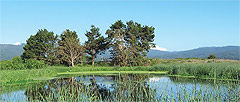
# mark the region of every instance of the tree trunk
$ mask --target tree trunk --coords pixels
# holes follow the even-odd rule
[[[72,67],[74,67],[74,60],[72,58],[71,63]]]
[[[95,56],[92,56],[92,66],[94,66],[95,58]]]

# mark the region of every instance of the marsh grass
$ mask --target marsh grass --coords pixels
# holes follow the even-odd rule
[[[71,68],[70,72],[87,72],[92,71],[90,72],[102,71],[104,74],[104,71],[147,71],[153,72],[154,71],[169,72],[166,74],[171,75],[191,76],[193,76],[197,78],[206,78],[225,79],[235,79],[240,80],[240,63],[238,62],[218,62],[220,63],[214,62],[210,63],[172,63],[162,64],[151,66],[145,66],[125,67],[93,67],[95,68],[89,67],[83,67]],[[61,73],[64,74],[64,73],[65,72]]]
[[[41,69],[36,69],[14,70],[1,70],[0,73],[0,86],[4,84],[10,84],[15,83],[28,82],[40,79],[43,80],[52,79],[52,78],[61,76],[63,74],[84,74],[82,73],[89,74],[103,74],[101,75],[108,74],[129,73],[143,73],[162,74],[167,73],[167,75],[181,76],[206,79],[231,80],[240,80],[240,63],[238,62],[225,62],[217,63],[213,62],[215,63],[187,63],[189,64],[183,63],[174,63],[162,64],[151,66],[147,66],[125,67],[106,67],[102,66],[92,67],[77,67],[55,66],[51,66]]]

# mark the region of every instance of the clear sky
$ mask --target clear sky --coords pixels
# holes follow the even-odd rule
[[[155,27],[155,42],[159,47],[165,48],[169,51],[178,51],[191,49],[200,47],[215,46],[222,46],[235,45],[240,46],[239,19],[239,0],[198,0],[194,1],[188,0],[139,0],[141,1],[133,0],[101,0],[79,1],[63,0],[59,1],[53,0],[41,0],[33,1],[29,0],[25,1],[15,0],[0,0],[0,8],[1,12],[0,19],[0,44],[12,44],[18,42],[25,43],[29,36],[35,34],[40,29],[45,28],[57,34],[61,34],[66,29],[68,29],[76,31],[82,43],[86,40],[84,33],[88,30],[92,24],[100,28],[100,32],[104,34],[111,24],[118,20],[122,20],[124,22],[131,20],[141,23],[141,24]]]

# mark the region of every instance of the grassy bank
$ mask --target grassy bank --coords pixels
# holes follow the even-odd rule
[[[163,74],[173,75],[184,76],[193,76],[199,78],[205,78],[226,79],[232,79],[239,80],[240,78],[240,63],[238,62],[222,62],[220,63],[173,63],[161,64],[152,66],[148,66],[126,67],[101,67],[97,66],[93,68],[93,67],[74,67],[55,66],[51,66],[41,69],[36,69],[14,70],[1,70],[0,73],[0,84],[13,83],[19,83],[29,81],[38,80],[42,80],[51,79],[51,78],[60,76],[62,74],[112,74],[121,73],[142,73]]]
[[[167,72],[168,75],[173,75],[190,76],[194,76],[198,78],[209,78],[228,79],[240,79],[240,62],[213,62],[211,63],[172,63],[162,64],[151,66],[146,66],[126,67],[97,67],[93,68],[89,67],[83,67],[71,68],[69,72],[65,73],[61,73],[64,74],[66,74],[72,72],[84,72],[89,71],[87,72],[102,71],[145,71],[149,72],[156,71],[162,71]]]
[[[169,72],[165,71],[83,71],[81,72],[68,72],[58,73],[59,75],[70,74],[87,74],[85,75],[94,74],[119,74],[119,73],[123,74],[127,74],[131,73],[136,74],[166,74]]]
[[[48,68],[38,69],[33,69],[17,70],[1,70],[0,73],[0,84],[13,83],[19,83],[24,82],[24,83],[29,81],[33,81],[34,78],[43,77],[53,77],[57,75],[57,73],[62,72],[66,72],[70,69],[67,67],[46,67]]]

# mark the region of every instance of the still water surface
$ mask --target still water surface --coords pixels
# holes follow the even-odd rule
[[[0,96],[0,101],[29,101],[33,100],[34,98],[45,97],[42,95],[39,96],[39,93],[42,94],[49,92],[49,90],[53,92],[55,98],[60,96],[58,93],[60,89],[65,88],[64,85],[70,86],[73,81],[77,83],[82,83],[77,86],[73,86],[73,88],[78,87],[84,86],[84,87],[88,86],[93,85],[93,80],[94,78],[94,85],[97,86],[98,90],[102,96],[109,97],[105,95],[111,95],[109,94],[104,95],[104,91],[105,92],[111,93],[113,101],[115,96],[113,94],[118,91],[116,87],[128,86],[131,88],[125,87],[123,94],[128,94],[129,89],[135,90],[136,88],[145,87],[151,89],[154,94],[154,98],[159,99],[167,98],[169,99],[179,97],[184,97],[184,95],[190,95],[196,97],[200,95],[203,96],[210,95],[206,98],[211,98],[218,97],[224,100],[228,99],[229,97],[233,97],[233,99],[237,97],[239,93],[240,87],[238,83],[234,84],[227,82],[222,83],[210,80],[203,80],[184,78],[174,77],[159,75],[124,75],[118,76],[120,75],[92,76],[93,75],[85,76],[79,76],[75,75],[74,77],[67,77],[55,79],[48,81],[42,82],[35,84],[23,86],[13,86],[1,89]],[[139,83],[139,87],[137,84],[131,85],[127,85],[131,83]]]

